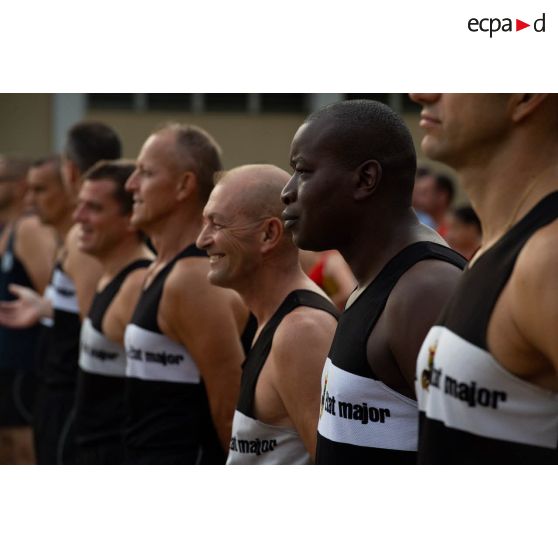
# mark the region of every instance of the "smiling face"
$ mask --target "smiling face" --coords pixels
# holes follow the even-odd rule
[[[443,162],[458,169],[472,162],[479,164],[491,157],[494,149],[498,147],[505,135],[510,130],[511,121],[506,118],[507,95],[501,94],[411,94],[412,99],[423,106],[419,125],[425,132],[421,145],[424,154],[434,160]]]
[[[286,206],[283,215],[286,230],[292,233],[294,243],[300,248],[306,250],[320,251],[337,248],[347,240],[351,209],[355,206],[351,194],[357,182],[358,176],[355,170],[351,170],[332,149],[332,134],[326,119],[303,124],[296,133],[292,142],[290,159],[293,173],[281,196],[283,202]]]
[[[177,201],[176,196],[177,186],[183,174],[177,163],[175,134],[169,130],[150,136],[143,146],[137,160],[137,167],[126,184],[127,191],[133,192],[134,205],[131,222],[136,228],[147,232],[155,225],[175,210]]]
[[[266,218],[258,219],[248,215],[242,208],[243,193],[242,188],[242,176],[225,177],[215,186],[203,211],[203,226],[197,240],[198,247],[207,251],[209,256],[210,270],[208,276],[209,281],[215,285],[232,288],[238,290],[249,281],[261,263],[262,257],[260,246],[260,239]]]
[[[115,199],[114,194],[117,185],[110,179],[102,179],[98,180],[85,180],[80,191],[78,204],[74,214],[74,220],[81,225],[78,238],[78,248],[86,253],[97,257],[101,257],[109,253],[129,234],[133,234],[130,225],[130,216],[123,213],[121,204]]]

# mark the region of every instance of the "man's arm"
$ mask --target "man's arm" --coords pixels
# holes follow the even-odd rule
[[[43,293],[50,279],[55,262],[57,245],[54,230],[50,227],[45,226],[40,224],[39,220],[35,216],[22,219],[18,224],[16,235],[15,252],[25,268],[28,274],[34,289],[39,293]]]
[[[87,314],[89,310],[96,291],[97,284],[102,274],[102,266],[96,259],[80,251],[78,247],[78,243],[79,225],[74,225],[66,237],[66,245],[67,255],[63,265],[66,272],[72,279],[75,285],[81,319],[83,320]]]
[[[292,312],[284,318],[275,333],[271,352],[267,360],[271,364],[268,377],[281,400],[289,417],[300,436],[310,456],[314,459],[317,439],[317,427],[319,415],[321,390],[321,375],[338,322],[330,315],[320,310],[303,307]]]
[[[416,264],[401,277],[391,294],[383,314],[386,320],[386,327],[390,352],[410,389],[414,392],[414,380],[416,372],[416,360],[424,339],[456,287],[462,272],[458,267],[439,260],[426,260]]]
[[[537,233],[528,241],[517,260],[509,285],[510,289],[511,313],[512,320],[523,341],[527,346],[523,353],[532,353],[531,362],[544,361],[553,369],[554,377],[558,376],[558,344],[557,340],[558,324],[558,252],[556,248],[556,240],[558,233],[558,222],[554,222]]]
[[[184,345],[197,365],[206,386],[211,414],[223,448],[228,449],[231,434],[232,420],[239,393],[241,366],[244,357],[238,329],[232,308],[232,298],[238,295],[232,291],[211,285],[207,280],[208,262],[206,258],[189,258],[178,262],[166,281],[158,318],[160,329],[171,338]]]

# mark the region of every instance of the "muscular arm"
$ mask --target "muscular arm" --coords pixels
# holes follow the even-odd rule
[[[79,227],[75,224],[66,237],[66,245],[67,255],[64,264],[64,269],[74,282],[76,290],[81,319],[83,320],[88,312],[95,294],[97,284],[102,274],[102,266],[96,259],[80,251],[78,247],[78,239]]]
[[[15,253],[24,266],[30,278],[34,288],[38,293],[42,293],[48,284],[53,268],[56,255],[56,240],[54,230],[41,224],[36,217],[28,217],[21,220],[18,226],[15,245]]]
[[[333,337],[337,323],[333,317],[320,310],[305,308],[301,308],[289,314],[283,319],[274,336],[272,349],[268,359],[271,364],[268,377],[274,389],[281,399],[288,417],[299,434],[309,454],[314,458],[316,448],[317,428],[320,404],[320,388],[322,371]]]
[[[461,270],[453,265],[441,261],[427,260],[418,263],[409,270],[398,282],[391,294],[382,317],[385,321],[389,349],[396,364],[410,390],[414,394],[414,381],[416,370],[416,360],[421,346],[429,330],[435,321],[454,290],[461,275]]]
[[[188,258],[188,260],[178,262],[166,281],[158,318],[161,329],[165,334],[185,346],[198,367],[206,387],[212,417],[223,448],[228,449],[231,433],[232,419],[239,393],[241,366],[244,357],[240,337],[232,307],[232,298],[238,296],[234,292],[211,285],[207,280],[208,262],[205,258]]]
[[[555,381],[558,374],[558,344],[556,338],[558,330],[558,252],[556,248],[556,240],[558,233],[558,222],[554,222],[534,235],[526,245],[519,256],[509,284],[510,291],[509,295],[511,318],[522,339],[522,354],[530,355],[529,359],[533,364],[541,360],[544,364],[540,368],[552,368]]]

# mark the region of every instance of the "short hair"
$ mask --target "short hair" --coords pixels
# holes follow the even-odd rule
[[[479,234],[482,234],[482,230],[481,223],[474,209],[470,206],[461,206],[453,210],[453,214],[456,219],[461,222],[468,225],[474,225],[477,229]]]
[[[63,187],[63,179],[61,171],[61,156],[58,154],[53,154],[33,160],[29,168],[34,169],[41,167],[48,164],[53,166],[56,174],[56,178]]]
[[[215,175],[224,169],[221,158],[221,148],[214,138],[207,132],[198,126],[188,124],[170,123],[158,129],[155,133],[167,130],[173,131],[176,135],[176,142],[179,164],[196,173],[200,201],[204,204],[208,201],[210,193],[215,185]]]
[[[73,162],[79,169],[80,173],[84,173],[98,161],[103,160],[113,160],[121,158],[122,149],[121,142],[115,131],[104,123],[96,122],[80,122],[71,127],[68,133],[64,152],[65,156]]]
[[[398,175],[398,181],[406,190],[409,204],[415,179],[416,167],[416,153],[411,133],[402,118],[386,104],[371,100],[360,99],[339,102],[328,105],[309,115],[305,122],[310,123],[325,118],[337,124],[335,128],[336,155],[350,165],[357,165],[368,159],[376,159],[384,169]]]
[[[24,180],[31,165],[30,160],[24,157],[16,155],[0,155],[0,160],[4,162],[8,176],[15,181]]]
[[[437,190],[443,192],[447,195],[448,200],[448,204],[452,204],[455,194],[455,189],[454,182],[449,176],[442,174],[436,174],[435,176],[436,186]]]
[[[133,201],[133,193],[125,190],[126,183],[136,167],[132,161],[120,160],[114,161],[99,161],[84,174],[83,181],[88,180],[111,180],[115,185],[113,196],[120,206],[122,214],[126,215],[132,213]]]

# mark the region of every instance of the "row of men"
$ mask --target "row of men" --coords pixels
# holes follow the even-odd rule
[[[551,282],[557,256],[552,244],[558,213],[556,137],[557,96],[530,94],[484,95],[417,94],[412,97],[422,104],[423,149],[428,156],[455,167],[480,217],[484,232],[483,246],[462,274],[466,260],[449,248],[439,234],[419,222],[411,204],[417,160],[412,139],[403,121],[388,107],[368,100],[337,103],[313,113],[298,130],[291,145],[292,176],[271,165],[248,165],[222,174],[218,146],[206,132],[190,126],[169,125],[148,137],[135,164],[101,162],[80,177],[75,230],[68,227],[47,297],[12,285],[17,300],[0,305],[0,321],[11,328],[54,318],[42,358],[41,396],[34,414],[38,462],[121,463],[220,463],[259,463],[415,463],[419,463],[556,462],[558,433],[558,358],[555,341],[558,302]],[[358,283],[342,315],[298,266],[298,248],[316,251],[336,249],[343,255]],[[78,309],[84,309],[77,389],[74,365],[64,367],[68,342],[79,328]],[[71,150],[67,148],[61,167],[67,191]],[[85,253],[97,259],[99,271],[75,261]],[[148,236],[157,255],[152,259],[138,230]],[[94,284],[88,294],[82,283]]]

